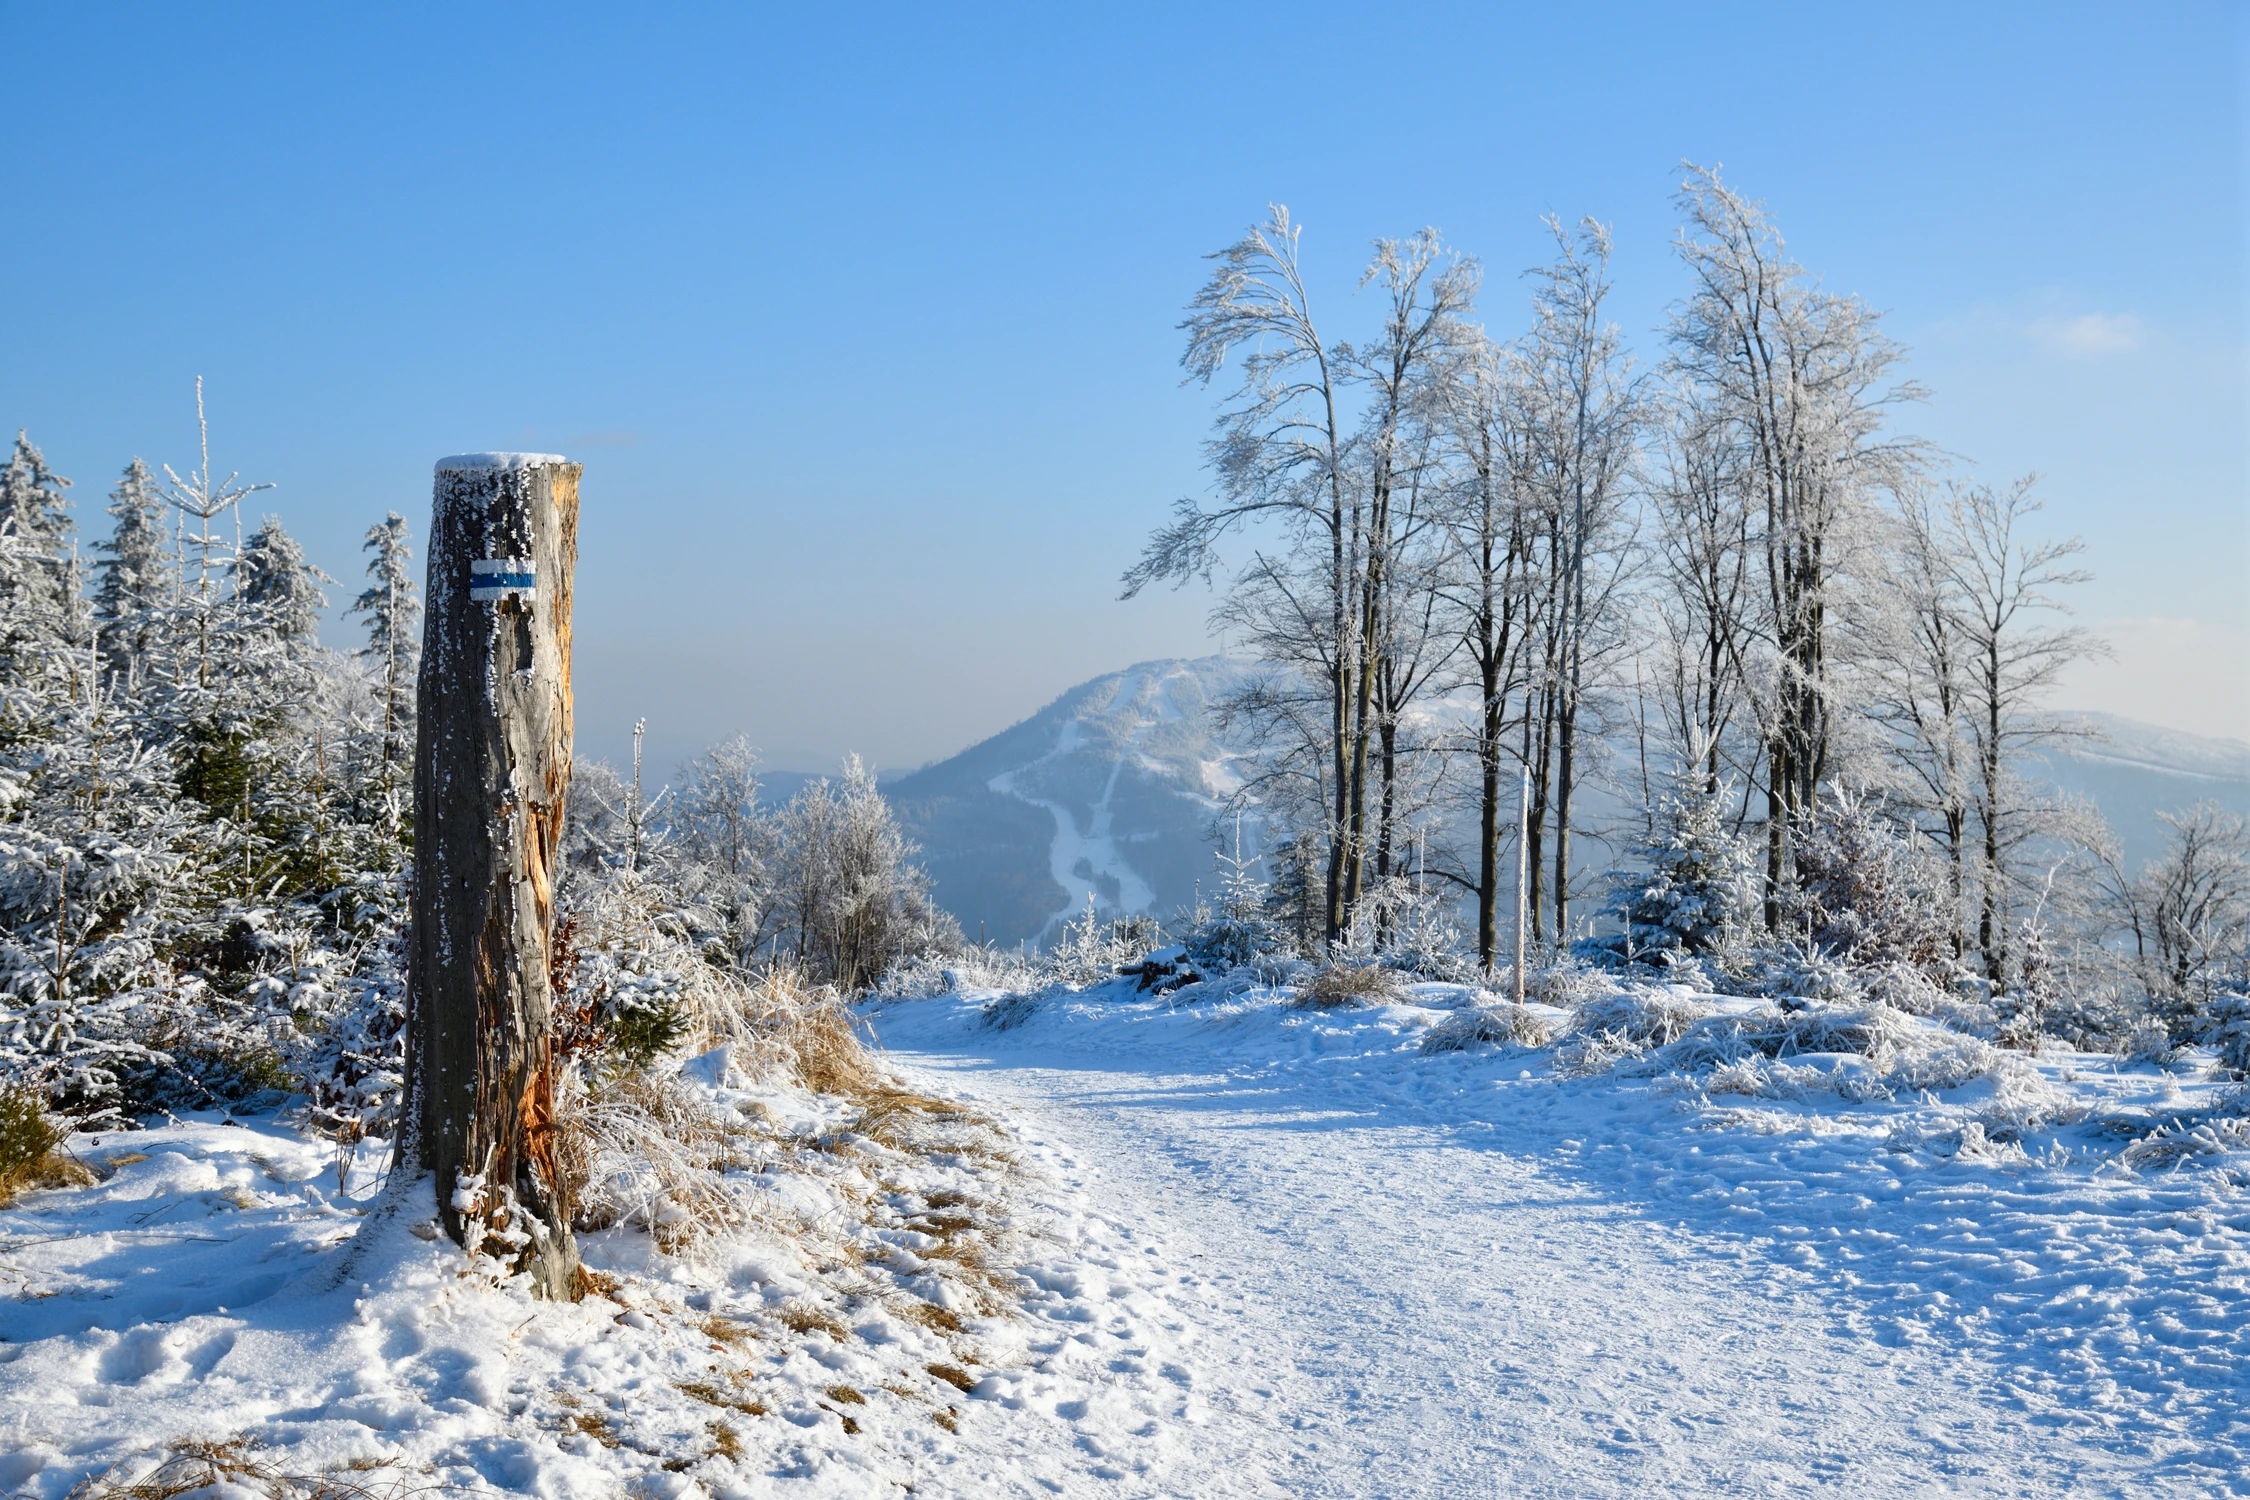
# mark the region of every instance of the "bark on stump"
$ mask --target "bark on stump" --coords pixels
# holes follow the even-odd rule
[[[555,1064],[550,1045],[553,881],[572,763],[571,612],[580,466],[549,455],[477,454],[444,459],[436,465],[415,766],[415,844],[408,952],[410,1122],[419,1166],[434,1172],[440,1220],[455,1240],[530,1273],[540,1294],[573,1298],[580,1282],[569,1189],[560,1168],[553,1119]]]

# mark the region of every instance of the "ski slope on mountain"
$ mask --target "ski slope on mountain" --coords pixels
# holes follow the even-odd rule
[[[1283,1010],[1272,997],[1184,1009],[1114,997],[1055,1002],[1007,1032],[985,1025],[974,996],[892,1004],[876,1020],[893,1056],[1006,1113],[1078,1199],[1158,1248],[1172,1269],[1160,1287],[1192,1334],[1180,1372],[1209,1410],[1177,1439],[1204,1453],[1196,1495],[1423,1496],[1538,1493],[2197,1494],[2250,1490],[2250,1427],[2243,1419],[2250,1229],[2239,1172],[2111,1173],[2064,1129],[1985,1146],[1994,1090],[1985,1083],[1917,1100],[1846,1105],[1833,1096],[1746,1110],[1614,1079],[1560,1080],[1532,1053],[1424,1056],[1413,1043],[1449,996],[1422,994],[1416,1003],[1330,1016]],[[2044,1085],[2112,1110],[2179,1097],[2172,1080],[2082,1058],[2040,1063]]]

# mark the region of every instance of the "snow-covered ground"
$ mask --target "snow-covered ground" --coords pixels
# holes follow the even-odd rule
[[[1200,1494],[1378,1495],[1708,1493],[2250,1493],[2250,1157],[2242,1135],[2207,1129],[2182,1166],[2144,1148],[2138,1170],[2118,1159],[2131,1138],[2103,1122],[2195,1103],[2168,1074],[2092,1056],[2051,1054],[1946,1092],[1846,1100],[1832,1086],[1859,1059],[1807,1058],[1764,1078],[1764,1097],[1716,1095],[1666,1079],[1557,1078],[1552,1049],[1423,1054],[1419,1041],[1461,994],[1425,986],[1407,1003],[1331,1013],[1292,1010],[1267,993],[1191,1007],[1124,998],[1124,987],[1048,1003],[1005,1032],[988,1027],[974,996],[892,1004],[877,1020],[887,1045],[1060,1148],[1059,1166],[1089,1203],[1165,1243],[1175,1276],[1167,1292],[1198,1336],[1187,1371],[1212,1408]]]
[[[811,1097],[760,1090],[708,1058],[687,1071],[715,1106],[759,1117],[766,1137],[830,1142],[786,1173],[742,1165],[770,1216],[678,1258],[624,1227],[587,1238],[605,1290],[577,1305],[541,1304],[477,1274],[361,1161],[340,1185],[334,1151],[271,1120],[198,1120],[76,1143],[103,1183],[24,1195],[0,1220],[0,1489],[54,1500],[91,1472],[141,1473],[175,1442],[250,1439],[271,1471],[310,1474],[357,1462],[367,1485],[546,1495],[1359,1496],[1677,1493],[2250,1494],[2250,1150],[2233,1120],[2132,1146],[2212,1088],[2088,1055],[2048,1053],[1942,1092],[1886,1091],[1843,1056],[1679,1077],[1572,1076],[1553,1046],[1426,1054],[1420,1043],[1466,992],[1426,985],[1399,1003],[1315,1013],[1258,990],[1180,1006],[1115,984],[986,1021],[990,993],[888,1002],[870,1017],[906,1078],[991,1116],[987,1150],[894,1149]],[[985,1247],[989,1303],[958,1244]]]
[[[1164,1310],[1133,1290],[1139,1247],[1047,1190],[1048,1176],[991,1126],[867,1108],[732,1077],[719,1054],[689,1062],[686,1079],[710,1103],[757,1122],[728,1178],[753,1211],[745,1225],[677,1256],[658,1254],[648,1233],[624,1226],[581,1237],[599,1292],[576,1304],[542,1303],[478,1270],[433,1228],[427,1180],[386,1196],[368,1158],[339,1165],[333,1148],[272,1120],[196,1119],[72,1142],[105,1179],[94,1187],[27,1193],[0,1216],[0,1491],[55,1500],[92,1475],[135,1480],[187,1444],[229,1444],[266,1473],[359,1483],[371,1494],[830,1496],[1049,1494],[1064,1477],[1124,1476],[1107,1455],[1179,1424],[1190,1399],[1174,1379]],[[1030,1407],[1019,1393],[1033,1368],[1044,1404]]]

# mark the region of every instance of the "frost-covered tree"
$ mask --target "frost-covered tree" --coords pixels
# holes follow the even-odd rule
[[[369,529],[362,546],[373,554],[366,571],[370,584],[347,611],[365,617],[369,641],[363,655],[374,665],[380,682],[382,709],[381,752],[384,766],[397,766],[409,759],[414,738],[415,684],[419,655],[420,592],[412,579],[408,524],[400,514],[391,511],[383,522]]]
[[[1939,498],[1911,491],[1903,496],[1880,588],[1868,610],[1865,711],[1885,729],[1900,791],[1941,847],[1956,907],[1976,904],[1973,940],[1988,979],[2003,986],[2011,981],[2009,938],[2019,928],[2018,905],[2030,895],[2027,852],[2077,833],[2074,811],[2025,774],[2024,759],[2040,747],[2084,733],[2067,721],[2041,711],[2042,700],[2069,663],[2105,649],[2083,631],[2060,623],[2066,589],[2089,576],[2071,564],[2082,543],[2029,538],[2025,530],[2040,507],[2029,476],[2003,489],[1955,482]]]
[[[1584,771],[1578,732],[1589,689],[1604,657],[1616,650],[1629,527],[1628,501],[1647,413],[1642,390],[1617,325],[1604,319],[1611,245],[1608,228],[1588,218],[1571,230],[1551,216],[1546,223],[1558,246],[1555,261],[1535,272],[1534,327],[1523,342],[1523,402],[1529,485],[1536,504],[1535,541],[1541,545],[1535,647],[1537,654],[1524,734],[1532,781],[1529,864],[1533,879],[1529,899],[1536,937],[1549,904],[1558,941],[1569,932],[1574,795]],[[1551,857],[1551,894],[1541,891]]]
[[[1321,842],[1317,835],[1301,831],[1291,835],[1268,854],[1272,875],[1268,886],[1266,912],[1285,951],[1300,958],[1318,953],[1324,940],[1325,899]]]
[[[73,642],[80,610],[78,573],[72,543],[74,528],[67,492],[71,481],[51,471],[38,447],[20,430],[8,461],[0,470],[0,653],[6,654],[8,671],[38,672],[44,651]]]
[[[1188,379],[1208,387],[1236,359],[1242,376],[1207,449],[1220,492],[1211,506],[1184,499],[1124,578],[1128,597],[1155,580],[1208,579],[1219,565],[1218,542],[1245,526],[1273,526],[1286,545],[1255,557],[1217,612],[1223,623],[1277,670],[1235,706],[1235,715],[1278,743],[1272,774],[1298,812],[1320,808],[1327,848],[1325,927],[1340,933],[1380,857],[1386,789],[1395,828],[1397,783],[1385,781],[1384,726],[1395,728],[1425,673],[1424,662],[1399,647],[1416,610],[1400,608],[1408,538],[1429,524],[1427,511],[1410,500],[1420,493],[1422,455],[1428,451],[1429,380],[1462,328],[1479,280],[1476,263],[1445,250],[1433,232],[1379,242],[1363,282],[1381,286],[1386,313],[1382,329],[1364,348],[1327,344],[1316,325],[1300,255],[1300,227],[1277,205],[1268,219],[1212,258],[1217,264],[1186,319]],[[1348,402],[1363,394],[1357,428]]]
[[[293,644],[306,641],[317,635],[318,613],[328,602],[318,584],[333,581],[306,561],[302,548],[287,532],[277,517],[269,515],[241,548],[234,566],[237,595],[251,624]]]
[[[1794,871],[1793,842],[1816,816],[1820,787],[1834,775],[1841,702],[1832,618],[1839,584],[1866,538],[1875,497],[1901,482],[1920,450],[1883,434],[1885,407],[1921,394],[1911,383],[1888,383],[1903,351],[1881,331],[1879,316],[1856,299],[1826,292],[1786,252],[1780,234],[1762,208],[1722,182],[1716,169],[1691,168],[1678,196],[1689,223],[1677,246],[1691,285],[1670,326],[1673,373],[1735,444],[1734,469],[1753,515],[1761,589],[1755,612],[1731,633],[1731,648],[1755,718],[1766,807],[1766,920],[1778,929],[1784,890]]]
[[[1433,590],[1450,615],[1458,646],[1458,681],[1475,695],[1467,741],[1476,772],[1477,840],[1474,875],[1463,880],[1475,893],[1478,963],[1489,970],[1497,959],[1504,872],[1503,849],[1514,823],[1520,746],[1509,735],[1513,699],[1524,692],[1534,601],[1536,507],[1531,500],[1527,405],[1516,355],[1479,331],[1463,339],[1442,384],[1442,419],[1453,444],[1452,481],[1440,515],[1450,543]]]
[[[672,805],[676,853],[689,899],[708,913],[722,962],[747,965],[769,939],[776,906],[769,885],[776,852],[773,819],[758,801],[757,756],[745,737],[735,735],[682,768],[681,785]]]
[[[1258,856],[1243,857],[1239,819],[1237,819],[1231,855],[1224,848],[1215,853],[1220,875],[1217,886],[1200,919],[1183,943],[1189,956],[1204,964],[1223,969],[1243,966],[1279,954],[1285,942],[1269,915],[1270,889],[1255,873]]]
[[[182,557],[181,646],[197,689],[209,690],[214,672],[213,645],[225,627],[218,617],[227,599],[221,590],[222,580],[241,545],[240,501],[273,485],[240,483],[238,473],[217,479],[211,465],[202,378],[196,380],[200,465],[183,478],[169,465],[163,466],[167,481],[162,497],[178,514],[182,527],[181,547],[193,560],[192,570],[187,555]],[[234,522],[231,542],[224,528],[214,529],[220,518],[231,514]],[[184,685],[185,674],[174,674]],[[184,530],[191,521],[196,529]]]
[[[798,792],[778,819],[782,846],[777,894],[786,905],[780,924],[791,955],[817,978],[850,992],[872,983],[890,964],[929,949],[958,948],[960,936],[952,920],[930,903],[928,878],[911,861],[918,847],[906,838],[868,768],[855,755],[846,759],[840,781],[817,780]]]
[[[99,625],[103,651],[111,667],[137,680],[154,645],[154,635],[161,627],[160,613],[170,601],[176,578],[166,545],[165,509],[149,467],[138,456],[129,463],[111,494],[107,512],[114,520],[111,535],[93,545],[106,556],[95,563],[94,615]]]
[[[1792,852],[1797,868],[1782,900],[1784,938],[1804,937],[1820,951],[1851,967],[1871,969],[1902,965],[1939,980],[1951,972],[1956,918],[1945,879],[1935,862],[1914,845],[1911,828],[1903,827],[1877,799],[1829,788],[1813,824],[1801,832]]]
[[[2200,1028],[2199,1014],[2221,988],[2238,988],[2250,979],[2242,970],[2246,943],[2250,945],[2250,820],[2209,801],[2179,813],[2159,815],[2173,833],[2165,854],[2134,876],[2126,875],[2113,850],[2106,853],[2104,874],[2112,919],[2131,944],[2140,979],[2177,1041],[2195,1040]]]

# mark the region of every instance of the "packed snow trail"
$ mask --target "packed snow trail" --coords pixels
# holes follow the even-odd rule
[[[1068,1194],[1162,1254],[1170,1298],[1193,1333],[1173,1378],[1193,1385],[1209,1416],[1187,1440],[1202,1456],[1141,1471],[1198,1495],[1387,1496],[1844,1493],[1901,1494],[2213,1493],[2232,1487],[2206,1463],[2175,1471],[2019,1399],[1985,1352],[1888,1323],[1778,1249],[1655,1219],[1578,1162],[1590,1138],[1645,1135],[1646,1099],[1587,1093],[1558,1121],[1550,1079],[1466,1122],[1413,1079],[1400,1088],[1378,1058],[1308,1057],[1301,1068],[1227,1067],[1227,1048],[1120,1047],[1115,1030],[1042,1023],[1014,1033],[968,1028],[945,1001],[891,1006],[876,1021],[892,1057],[1005,1114]]]

